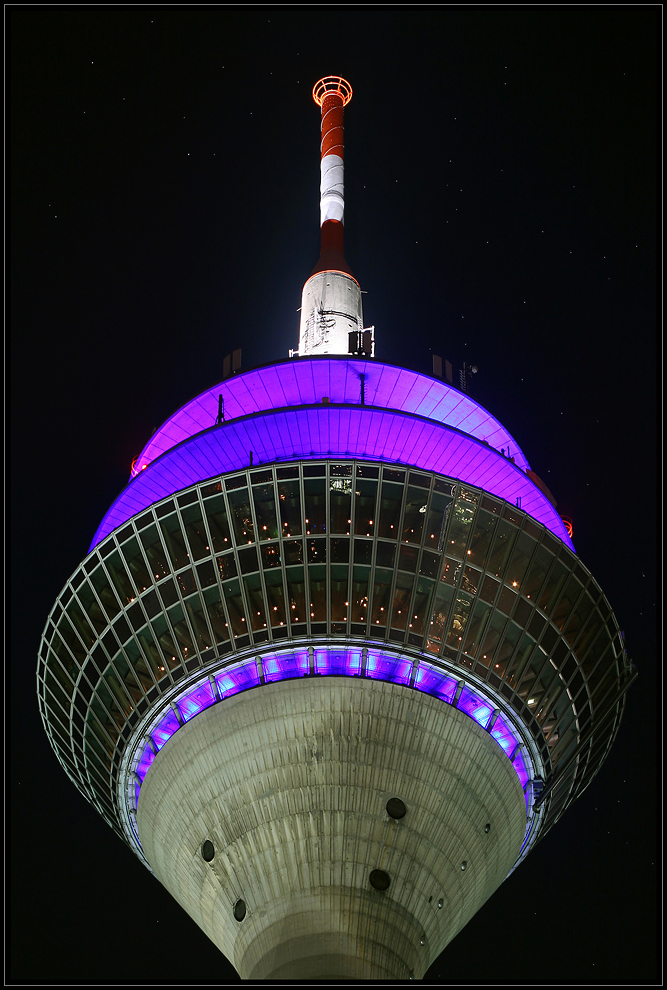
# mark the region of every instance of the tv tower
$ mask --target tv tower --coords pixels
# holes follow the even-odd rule
[[[79,568],[69,577],[48,618],[38,655],[37,686],[42,721],[58,759],[74,784],[246,979],[417,979],[590,783],[616,736],[633,672],[616,619],[596,580],[575,554],[569,529],[515,439],[484,407],[448,381],[377,361],[374,329],[363,327],[361,291],[344,257],[343,115],[353,90],[343,78],[329,75],[316,84],[312,94],[321,111],[321,254],[303,289],[298,351],[287,360],[242,372],[238,358],[226,362],[223,379],[180,408],[155,432],[133,465],[131,479],[105,515]]]

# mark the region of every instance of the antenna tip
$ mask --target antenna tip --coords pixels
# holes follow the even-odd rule
[[[321,107],[324,99],[326,95],[334,93],[342,97],[344,107],[349,103],[352,97],[352,87],[345,79],[339,76],[326,76],[319,80],[315,85],[312,92],[313,98],[316,104]]]

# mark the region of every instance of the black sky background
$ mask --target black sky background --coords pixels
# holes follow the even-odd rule
[[[77,792],[58,764],[41,727],[35,693],[36,654],[46,617],[154,428],[187,400],[220,380],[224,355],[241,346],[244,368],[282,358],[297,345],[300,290],[317,257],[319,232],[319,113],[309,93],[320,76],[340,72],[355,90],[345,118],[346,256],[364,291],[365,325],[375,324],[377,358],[430,373],[432,353],[479,365],[470,392],[509,429],[574,524],[574,546],[608,596],[639,672],[616,744],[590,788],[437,960],[425,976],[430,983],[652,983],[659,979],[658,731],[661,684],[658,650],[658,405],[661,354],[657,320],[659,74],[661,7],[49,7],[6,7],[8,71],[9,506],[11,635],[7,657],[7,980],[12,983],[197,983],[237,981],[231,966]]]

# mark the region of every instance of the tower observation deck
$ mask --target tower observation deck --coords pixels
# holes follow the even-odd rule
[[[342,77],[325,77],[312,91],[322,113],[321,255],[303,290],[298,352],[291,359],[228,376],[181,408],[158,429],[133,465],[132,476],[101,522],[86,557],[66,583],[48,618],[38,654],[37,689],[42,721],[58,759],[73,783],[246,978],[416,979],[593,780],[616,737],[633,672],[616,619],[597,582],[576,555],[570,533],[513,437],[486,409],[449,383],[376,360],[374,330],[363,326],[361,293],[343,252],[343,110],[353,91]]]

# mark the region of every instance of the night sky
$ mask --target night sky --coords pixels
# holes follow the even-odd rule
[[[36,654],[47,615],[155,427],[190,398],[221,380],[224,355],[242,346],[243,368],[282,359],[297,345],[301,289],[317,258],[319,234],[319,112],[309,95],[317,78],[340,72],[355,90],[345,116],[346,256],[364,294],[365,325],[375,324],[377,358],[430,373],[432,354],[479,365],[470,392],[509,429],[574,524],[574,546],[612,604],[638,672],[615,747],[589,789],[431,967],[425,979],[434,983],[650,983],[658,980],[658,703],[662,695],[658,662],[658,379],[661,364],[657,262],[660,7],[113,7],[10,6],[6,8],[8,65],[9,512],[11,637],[8,655],[8,980],[13,983],[205,983],[237,980],[230,965],[73,787],[60,767],[41,727],[35,692]]]

